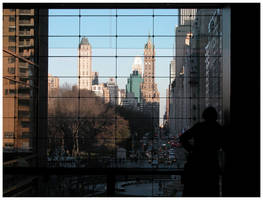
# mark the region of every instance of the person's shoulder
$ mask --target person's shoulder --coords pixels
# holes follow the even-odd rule
[[[198,122],[194,125],[197,127],[204,126],[206,125],[206,122],[204,121],[202,122]]]
[[[196,129],[201,128],[206,125],[205,124],[204,122],[198,122],[191,128]]]

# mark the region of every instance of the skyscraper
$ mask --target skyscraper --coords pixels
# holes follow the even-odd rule
[[[174,136],[182,132],[189,126],[189,122],[187,119],[188,115],[187,110],[187,105],[189,105],[189,98],[187,98],[189,90],[189,85],[188,83],[189,79],[188,68],[186,68],[186,58],[185,58],[187,47],[189,46],[190,42],[193,20],[196,16],[192,14],[197,12],[191,9],[180,9],[179,12],[182,16],[179,17],[179,26],[176,27],[175,32],[176,36],[175,45],[176,62],[171,62],[170,68],[171,66],[170,74],[171,78],[170,89],[170,101],[169,124],[170,134]]]
[[[39,13],[34,9],[4,9],[3,12],[3,69],[3,148],[4,152],[10,151],[14,151],[18,152],[25,151],[27,152],[32,150],[32,135],[37,131],[33,125],[35,118],[34,106],[36,105],[35,101],[35,97],[38,85],[38,80],[32,78],[32,76],[37,76],[36,63],[40,62],[36,58],[38,51],[38,27],[40,26],[36,20]],[[41,24],[45,29],[45,24]]]
[[[194,20],[196,15],[197,9],[179,9],[178,18],[178,24],[181,25],[190,25],[193,21]]]
[[[144,65],[143,82],[141,85],[141,94],[142,108],[143,112],[150,114],[153,119],[154,119],[154,124],[155,126],[159,126],[159,105],[160,101],[159,96],[159,92],[157,86],[154,79],[155,73],[155,57],[154,59],[155,53],[155,49],[153,44],[152,44],[150,36],[149,36],[144,48]]]
[[[176,74],[176,62],[174,57],[173,59],[170,63],[170,84],[173,84],[171,83],[175,80]]]
[[[222,99],[221,101],[222,93],[222,79],[221,81],[222,73],[222,39],[221,35],[222,31],[222,20],[220,20],[220,15],[222,14],[220,9],[216,9],[211,16],[211,18],[208,24],[208,42],[205,48],[205,54],[206,58],[205,61],[206,65],[205,69],[206,73],[206,77],[205,82],[206,80],[206,106],[213,106],[217,110],[220,120],[222,117]]]
[[[91,46],[87,38],[83,37],[79,45],[78,52],[79,57],[78,60],[78,74],[79,78],[78,82],[79,86],[79,89],[83,89],[92,90],[92,60],[91,56],[92,56]]]
[[[133,93],[135,98],[137,98],[137,103],[140,103],[141,99],[141,85],[142,81],[143,81],[141,76],[138,71],[133,71],[133,72],[127,80],[126,89],[126,93],[131,93],[131,92]]]
[[[118,104],[118,86],[117,86],[115,78],[110,78],[108,82],[107,83],[107,87],[109,91],[110,101],[111,104],[116,105]]]

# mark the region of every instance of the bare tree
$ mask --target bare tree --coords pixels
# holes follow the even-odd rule
[[[72,156],[78,156],[80,153],[80,149],[89,152],[93,149],[104,147],[108,149],[113,149],[122,141],[130,137],[128,121],[116,114],[114,108],[108,105],[104,104],[101,98],[94,95],[91,91],[85,90],[71,90],[65,87],[60,90],[58,97],[56,98],[53,106],[49,108],[49,112],[53,114],[49,124],[50,135],[54,136],[58,135],[61,139],[61,151],[65,149],[64,145],[71,148]],[[68,145],[68,138],[71,138],[72,145]]]

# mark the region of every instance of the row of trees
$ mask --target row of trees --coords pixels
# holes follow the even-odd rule
[[[72,90],[67,87],[59,90],[50,95],[49,100],[49,121],[48,125],[49,135],[49,148],[51,152],[57,151],[64,152],[70,152],[72,156],[76,156],[80,154],[80,152],[85,152],[89,154],[92,152],[100,152],[109,153],[114,151],[116,147],[120,146],[121,144],[125,144],[125,141],[129,139],[131,134],[128,120],[124,119],[121,115],[115,112],[115,108],[108,104],[104,104],[101,98],[94,95],[91,91],[85,90]]]
[[[94,152],[98,153],[115,155],[116,148],[121,147],[131,151],[133,139],[133,148],[139,148],[139,141],[146,132],[153,133],[153,123],[151,118],[142,112],[129,109],[119,106],[116,107],[110,104],[105,104],[102,98],[96,96],[93,92],[86,90],[71,90],[69,86],[65,86],[56,91],[51,91],[49,94],[49,118],[48,122],[49,138],[49,148],[50,152],[67,152],[74,156],[78,156],[82,152],[86,152],[89,156]]]

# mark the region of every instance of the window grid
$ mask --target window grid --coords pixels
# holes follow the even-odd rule
[[[78,44],[80,44],[83,37],[94,38],[115,38],[115,55],[109,56],[97,56],[92,54],[92,56],[70,55],[68,56],[50,55],[49,58],[77,58],[79,61],[81,57],[93,58],[114,58],[115,62],[115,69],[113,75],[99,75],[99,78],[105,80],[113,77],[118,85],[118,80],[127,79],[131,77],[128,75],[123,75],[119,73],[120,70],[118,60],[135,57],[137,55],[119,55],[120,38],[129,38],[133,37],[138,38],[147,38],[148,34],[142,35],[118,35],[118,20],[123,17],[127,17],[131,18],[142,17],[152,18],[152,34],[149,34],[152,39],[153,46],[157,45],[160,38],[174,38],[175,41],[178,38],[186,38],[182,35],[162,35],[155,34],[155,21],[156,17],[183,16],[181,15],[161,15],[155,14],[155,9],[152,9],[152,15],[124,15],[118,14],[118,9],[115,9],[116,13],[115,15],[103,15],[103,17],[115,17],[115,27],[116,35],[89,35],[82,34],[82,29],[80,29],[86,25],[81,23],[83,17],[102,17],[102,15],[84,15],[81,13],[82,9],[78,9],[78,15],[49,15],[49,18],[53,17],[57,18],[70,17],[78,18],[78,35],[48,35],[49,38],[59,38],[74,37],[78,38]],[[77,103],[77,113],[75,113],[70,116],[57,117],[54,113],[49,113],[48,118],[49,123],[56,120],[68,120],[69,123],[75,120],[78,124],[74,126],[81,126],[82,121],[88,120],[93,122],[95,127],[96,121],[103,120],[113,121],[114,126],[112,128],[114,133],[114,137],[104,137],[103,140],[110,142],[114,141],[115,146],[121,138],[125,141],[126,137],[117,136],[120,121],[122,118],[116,110],[113,111],[112,117],[102,117],[84,116],[81,106],[84,100],[91,101],[100,101],[98,96],[89,96],[80,90],[79,89],[76,96],[62,96],[55,91],[50,90],[47,97],[43,97],[38,101],[42,101],[48,98],[49,104],[53,101],[67,100],[73,104]],[[3,78],[15,82],[15,85],[21,84],[37,90],[39,88],[34,84],[27,84],[31,81],[36,81],[39,79],[51,79],[34,73],[30,76],[20,74],[24,71],[19,70],[19,62],[15,61],[15,76],[9,75]],[[203,96],[201,95],[193,96],[193,88],[191,88],[190,95],[185,95],[179,94],[172,96],[159,95],[159,100],[168,100],[170,106],[170,102],[178,99],[183,101],[188,100],[190,101],[190,106],[192,101],[206,100],[207,99],[211,100],[215,99],[222,103],[222,97],[220,93],[218,96]],[[188,50],[190,51],[189,55],[175,55],[171,56],[161,55],[154,55],[153,58],[157,60],[160,58],[183,59],[188,60],[185,62],[190,62],[191,58],[198,59],[213,58],[217,57],[219,59],[223,57],[220,55],[205,55],[201,56],[192,52],[196,50],[192,50],[191,46]],[[215,79],[222,80],[222,74],[210,75],[203,74],[197,77],[191,74],[182,76],[176,76],[176,80],[186,81],[190,81],[195,78],[206,80],[207,79]],[[78,76],[74,75],[58,75],[60,80],[67,79],[67,80],[75,78],[78,84],[77,89],[81,85],[83,77],[85,81],[94,77],[87,75],[87,70],[85,75],[81,74],[79,66],[78,68]],[[138,119],[136,120],[150,119],[152,127],[154,127],[154,120],[162,121],[168,118],[164,116],[152,116],[129,116],[130,121]],[[155,62],[155,73],[152,78],[157,79],[167,79],[169,84],[167,86],[171,93],[173,87],[171,83],[171,76],[173,79],[169,66],[169,74],[166,76],[156,74],[156,60]],[[190,121],[194,118],[191,112],[190,116],[169,116],[169,120],[186,121]],[[121,163],[116,162],[109,165],[102,165],[102,167],[109,168],[128,168],[130,167]],[[37,72],[38,67],[35,63],[19,55],[11,54],[13,56],[18,60],[22,60],[32,65]],[[83,138],[82,136],[78,136],[80,145],[87,144],[89,145],[95,141],[93,138]],[[61,139],[58,135],[52,136],[52,135],[47,138],[41,138],[44,140],[53,141],[60,145],[61,143]],[[24,131],[21,137],[24,138],[39,139],[29,133]],[[15,89],[15,96],[4,96],[4,99],[18,98],[20,96],[17,88],[17,92]],[[154,128],[151,128],[150,140],[154,144],[155,136],[155,132]],[[48,158],[50,168],[58,166],[55,160]],[[27,111],[21,112],[16,108],[13,110],[17,111],[18,118],[23,118]],[[139,158],[137,162],[141,162],[151,160],[152,163],[155,160],[152,155],[151,159],[143,158]],[[141,165],[133,165],[133,168],[152,168],[154,165],[139,166]],[[20,121],[23,128],[30,126],[30,122],[26,121]],[[214,37],[220,39],[223,37],[218,33],[218,35],[204,35],[201,37]],[[64,135],[62,140],[68,140],[72,139],[72,136]],[[118,153],[115,147],[111,154],[115,158]],[[113,96],[115,107],[119,96]],[[201,121],[200,114],[196,116],[196,121]],[[150,95],[145,98],[148,99],[153,99],[156,97]],[[181,164],[172,166],[175,168],[182,168]],[[63,128],[53,126],[60,132]],[[19,36],[15,35],[15,41],[19,41]],[[4,119],[11,119],[14,117],[4,116]],[[221,43],[219,41],[217,44],[219,51]],[[200,15],[203,17],[211,17],[211,15]],[[22,103],[20,105],[18,100],[18,106],[26,106],[26,105]],[[155,188],[154,184],[152,184],[152,191],[154,192]],[[151,110],[154,110],[154,104],[151,104]],[[20,138],[18,137],[13,137],[17,142]],[[127,99],[134,99],[134,97],[124,97]],[[29,81],[18,81],[21,80],[26,80],[22,78],[27,78]],[[193,106],[194,110],[201,109]],[[190,32],[192,32],[192,25],[190,25]],[[191,45],[193,39],[191,36],[190,41]],[[150,151],[153,156],[153,147]],[[155,178],[151,177],[151,179],[153,183]],[[147,58],[147,56],[139,56],[143,58]],[[83,167],[84,165],[79,165],[76,167]],[[160,167],[161,168],[168,168],[168,166]],[[40,35],[40,37],[44,37],[46,35]],[[6,143],[9,148],[10,143]],[[150,78],[149,82],[153,82]],[[42,120],[41,116],[38,120]],[[52,132],[50,128],[48,132]],[[146,41],[141,46],[143,47]],[[176,46],[174,50],[176,53]],[[66,167],[62,165],[59,167]],[[91,167],[86,165],[84,167]],[[148,78],[145,75],[144,78]],[[87,81],[83,83],[87,84]],[[121,180],[123,177],[119,177]],[[103,157],[103,162],[105,161]]]
[[[118,59],[121,58],[134,57],[134,55],[128,56],[130,55],[123,56],[119,55],[118,50],[118,42],[121,37],[127,38],[132,37],[147,37],[147,35],[140,35],[136,34],[128,35],[127,34],[121,35],[118,33],[118,29],[119,19],[127,17],[130,18],[143,17],[152,18],[152,29],[153,33],[150,35],[153,39],[153,45],[155,45],[155,41],[162,37],[184,38],[184,35],[159,35],[154,33],[155,19],[157,17],[180,16],[178,15],[155,15],[153,8],[151,15],[124,15],[118,14],[118,10],[115,10],[116,14],[114,15],[85,15],[81,14],[81,10],[77,11],[80,13],[77,15],[48,15],[53,18],[66,17],[74,17],[78,18],[79,26],[79,43],[81,42],[81,38],[86,37],[90,38],[95,37],[102,37],[100,38],[108,37],[112,38],[116,37],[115,42],[115,55],[107,56],[98,56],[94,55],[90,56],[83,55],[85,56],[78,55],[78,60],[82,57],[101,58],[105,57],[114,58],[115,56],[115,73],[109,76],[100,75],[99,78],[105,78],[103,79],[114,77],[117,83],[119,78],[125,79],[130,77],[126,76],[119,75],[118,70],[119,72]],[[115,22],[115,27],[116,35],[102,35],[82,34],[81,27],[85,27],[85,24],[81,24],[83,17],[88,19],[90,17],[99,17],[103,18],[108,17],[117,18],[113,21]],[[184,59],[190,59],[200,58],[200,55],[192,53],[192,47],[190,47],[189,50],[190,51],[189,55],[185,55],[161,56],[155,55],[154,58],[165,57],[171,57],[175,59],[179,58]],[[205,99],[208,97],[206,96],[198,96],[196,97],[180,95],[172,97],[160,96],[159,99],[164,99],[168,98],[170,101],[174,99],[185,99],[190,100],[190,105],[192,100]],[[77,36],[72,34],[68,35],[56,35],[50,34],[49,37],[51,38],[68,37],[72,37]],[[177,79],[187,80],[186,79],[191,80],[196,77],[190,74],[182,77],[177,77]],[[72,55],[62,56],[50,55],[49,58],[65,58],[67,57],[72,58],[77,57]],[[221,38],[221,35],[218,34],[214,35],[208,34],[206,35],[202,35],[203,38],[208,37],[212,37]],[[170,117],[170,119],[175,119],[182,120],[187,119],[188,121],[192,117],[178,117]],[[154,77],[155,78],[171,79],[171,75],[165,76],[160,76],[159,77],[157,73]],[[72,78],[75,78],[75,76],[61,75],[58,77],[62,79]],[[208,99],[217,99],[220,101],[222,100],[221,96],[213,96]],[[209,56],[203,55],[203,58],[212,57],[216,57],[221,58],[221,55],[215,55]],[[93,98],[95,97],[82,97],[79,90],[78,99]],[[213,76],[208,77],[214,79],[221,79],[221,75]],[[210,17],[213,15],[196,15],[196,17]],[[116,111],[115,114],[115,129],[117,129],[117,122]],[[59,96],[49,96],[49,99],[53,99],[60,98]],[[81,75],[82,78],[93,78],[90,76],[86,75]],[[197,122],[201,120],[200,115],[193,117],[197,118]],[[199,76],[199,78],[206,79],[208,75]],[[155,118],[163,119],[163,117],[151,117],[151,119],[157,119]],[[192,32],[192,25],[189,25],[190,33]],[[80,75],[79,77],[78,83],[81,84]],[[116,104],[117,97],[113,97],[115,98],[114,104]],[[132,97],[127,97],[127,99],[132,99]],[[150,99],[154,97],[149,96]],[[222,16],[219,13],[218,16]],[[192,39],[190,36],[190,42]],[[78,74],[81,74],[80,70]],[[80,106],[80,103],[77,104]],[[152,140],[154,139],[152,136]]]

